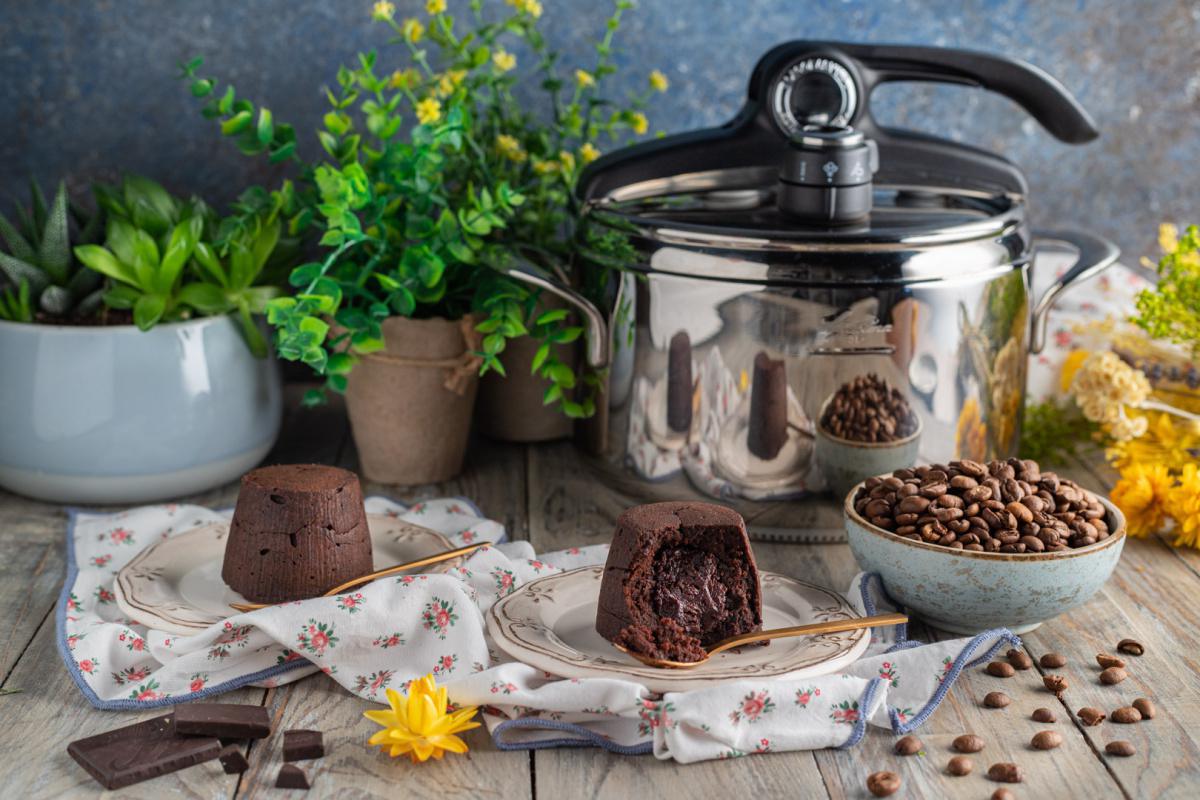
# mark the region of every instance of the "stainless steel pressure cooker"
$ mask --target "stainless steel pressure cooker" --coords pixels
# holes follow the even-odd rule
[[[610,462],[645,486],[662,481],[727,500],[778,501],[829,488],[843,492],[849,481],[921,461],[1012,456],[1018,447],[1028,354],[1042,349],[1047,311],[1064,288],[1113,264],[1118,252],[1110,242],[1083,232],[1043,234],[1028,219],[1026,179],[1016,165],[999,155],[928,135],[880,126],[869,111],[872,90],[887,81],[930,81],[987,88],[1014,100],[1060,141],[1081,145],[1099,136],[1091,118],[1058,82],[1036,67],[1008,58],[950,49],[796,41],[773,48],[755,66],[745,105],[729,124],[636,145],[597,160],[583,175],[578,189],[589,223],[625,237],[635,255],[623,264],[609,321],[610,355],[593,346],[593,363],[609,355],[608,417],[600,440]],[[1030,273],[1036,254],[1051,243],[1074,252],[1075,261],[1042,297],[1030,298]]]

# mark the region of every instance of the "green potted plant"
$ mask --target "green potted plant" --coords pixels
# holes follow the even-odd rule
[[[585,308],[582,319],[600,334],[598,312],[578,295],[585,283],[569,269],[575,220],[569,198],[580,167],[597,155],[599,138],[645,132],[644,95],[619,108],[596,96],[596,82],[611,74],[611,39],[628,4],[618,3],[599,47],[597,65],[560,76],[559,56],[547,46],[537,26],[542,7],[532,0],[515,1],[493,22],[483,22],[481,2],[471,2],[472,26],[462,31],[442,0],[429,0],[426,18],[397,21],[392,3],[375,3],[373,16],[395,34],[385,58],[369,51],[339,70],[318,137],[326,157],[312,164],[295,155],[295,130],[211,79],[197,77],[198,60],[184,67],[194,94],[208,98],[205,110],[246,151],[294,162],[297,172],[288,210],[291,228],[317,238],[323,257],[294,269],[290,281],[297,293],[271,302],[268,317],[278,330],[278,354],[307,363],[324,378],[326,390],[344,391],[364,472],[374,480],[404,484],[442,480],[460,470],[479,373],[528,373],[542,381],[532,410],[525,404],[512,409],[518,417],[550,405],[570,420],[593,414],[598,375],[574,369],[568,356],[584,330],[565,310],[542,301],[544,288]],[[513,92],[522,73],[546,90],[545,108],[525,108]],[[520,72],[512,51],[523,43],[536,63],[531,73]],[[532,339],[523,359],[506,358],[511,340]]]
[[[266,340],[253,317],[278,290],[255,285],[276,249],[280,228],[279,217],[253,195],[244,198],[240,212],[222,221],[197,198],[180,202],[151,180],[129,175],[117,187],[96,186],[97,213],[87,219],[71,211],[63,186],[48,208],[35,189],[32,205],[15,225],[0,216],[0,235],[8,250],[0,253],[0,269],[7,285],[0,292],[0,360],[5,366],[0,392],[0,485],[37,498],[76,503],[144,502],[193,493],[231,480],[263,459],[278,434],[282,405],[278,365],[267,357]]]

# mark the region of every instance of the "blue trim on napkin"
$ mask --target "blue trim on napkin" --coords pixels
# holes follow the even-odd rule
[[[653,753],[653,742],[646,742],[635,745],[622,745],[608,739],[585,727],[565,722],[534,717],[520,717],[499,723],[492,732],[493,741],[499,750],[530,750],[563,747],[599,747],[619,755],[639,755]],[[506,742],[502,735],[507,731],[513,729],[529,729],[554,730],[572,734],[575,738],[561,738],[523,742]]]

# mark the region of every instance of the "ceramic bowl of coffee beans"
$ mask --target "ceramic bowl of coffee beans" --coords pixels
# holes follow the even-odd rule
[[[1112,503],[1047,470],[1043,472],[1035,461],[1014,459],[984,463],[966,460],[904,468],[868,479],[848,492],[844,506],[848,542],[862,570],[879,573],[888,595],[934,626],[957,633],[972,634],[1000,626],[1021,634],[1086,602],[1107,580],[1118,562],[1125,540],[1125,519]]]
[[[869,477],[912,465],[917,461],[922,425],[921,420],[900,391],[873,373],[859,376],[840,387],[821,407],[815,434],[815,455],[819,468],[835,497],[844,497],[851,488]]]

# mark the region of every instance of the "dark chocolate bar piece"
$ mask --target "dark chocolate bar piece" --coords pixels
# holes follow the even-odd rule
[[[319,758],[325,755],[322,732],[311,730],[286,730],[284,734],[283,752],[285,761],[293,761]]]
[[[687,432],[691,429],[693,406],[692,351],[689,335],[684,331],[679,331],[670,340],[668,356],[667,389],[667,421],[669,429],[676,432]]]
[[[784,361],[771,359],[764,351],[756,355],[754,364],[747,446],[753,455],[767,461],[774,459],[787,439],[787,381]]]
[[[118,789],[217,758],[221,750],[219,740],[209,737],[175,737],[170,714],[156,718],[72,742],[68,746],[68,754],[107,790]]]
[[[292,764],[284,764],[281,768],[275,784],[276,788],[293,789],[299,789],[306,790],[311,787],[304,772],[298,767]]]
[[[265,738],[271,733],[268,711],[262,706],[239,704],[193,703],[174,707],[175,733],[183,735],[202,735],[236,739]]]
[[[239,774],[244,772],[250,765],[238,745],[228,745],[222,748],[218,757],[226,774]]]

